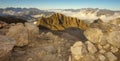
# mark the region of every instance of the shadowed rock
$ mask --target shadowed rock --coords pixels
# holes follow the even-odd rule
[[[0,21],[1,21],[5,22],[9,24],[14,23],[23,23],[28,21],[18,18],[12,17],[7,16],[9,17],[5,16],[7,17],[1,17],[0,15]]]

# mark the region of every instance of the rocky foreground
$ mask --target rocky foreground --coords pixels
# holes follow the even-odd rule
[[[120,61],[120,32],[119,19],[112,21],[106,23],[99,19],[95,20],[94,22],[89,25],[80,20],[72,18],[70,20],[68,16],[67,19],[63,19],[66,18],[66,17],[62,15],[54,14],[57,16],[52,16],[48,19],[44,18],[44,20],[42,19],[37,22],[37,26],[31,23],[25,21],[25,22],[19,20],[16,22],[5,22],[2,17],[2,19],[0,19],[0,61]],[[76,21],[81,21],[79,22],[72,22],[73,20]],[[55,20],[53,19],[56,18]],[[68,23],[63,23],[66,22]],[[59,22],[58,20],[59,18]]]

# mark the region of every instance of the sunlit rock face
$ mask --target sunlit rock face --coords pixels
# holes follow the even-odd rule
[[[37,21],[37,25],[40,27],[41,26],[45,27],[51,30],[63,30],[67,28],[73,27],[82,29],[83,30],[87,29],[87,23],[86,25],[83,21],[76,18],[72,18],[72,17],[65,16],[62,14],[57,13],[55,14],[54,14],[47,18],[41,17],[43,18],[41,18]]]
[[[84,33],[84,34],[88,40],[94,43],[98,43],[101,38],[103,34],[101,30],[96,28],[89,28],[91,29],[87,29]]]
[[[119,51],[120,45],[119,46],[120,41],[120,37],[119,39],[120,35],[120,30],[112,30],[112,31],[107,33],[107,34],[100,29],[98,28],[90,28],[88,29],[84,32],[85,36],[85,37],[89,40],[84,42],[78,41],[73,44],[73,46],[71,46],[71,54],[69,58],[70,59],[72,60],[70,61],[120,61],[120,49]]]

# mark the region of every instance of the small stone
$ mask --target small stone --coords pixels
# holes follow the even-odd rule
[[[98,49],[103,49],[103,47],[99,44],[97,45]]]
[[[103,48],[108,50],[110,48],[110,44],[105,44],[107,45],[103,46]]]
[[[93,44],[89,41],[86,42],[88,51],[93,54],[96,52],[97,52],[97,50],[94,44]]]
[[[92,55],[89,54],[84,57],[84,61],[99,61],[94,57],[96,56]],[[82,60],[81,59],[81,61],[82,61]]]
[[[103,50],[105,49],[101,49],[99,52],[103,54],[107,51]]]
[[[54,35],[50,32],[47,32],[46,35],[48,36],[52,36]]]
[[[72,61],[72,57],[70,55],[68,61]]]
[[[72,55],[74,58],[74,59],[78,60],[82,57],[87,53],[86,47],[84,45],[81,41],[77,41],[79,42],[75,42],[75,44],[71,47],[71,51]]]
[[[32,61],[33,59],[32,58],[28,58],[27,61]]]
[[[106,57],[104,55],[100,54],[98,56],[100,60],[101,61],[105,61],[106,59]]]
[[[119,49],[115,47],[111,47],[111,52],[115,53],[118,52]]]
[[[116,61],[117,59],[117,58],[112,52],[108,52],[105,54],[109,61]]]
[[[100,45],[104,45],[107,44],[107,38],[105,37],[108,37],[104,35],[103,37],[102,35],[100,42],[99,41]]]
[[[43,32],[39,35],[45,35],[45,33]]]

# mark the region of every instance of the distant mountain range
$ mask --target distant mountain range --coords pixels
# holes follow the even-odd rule
[[[105,21],[116,18],[120,17],[120,11],[115,11],[104,9],[92,8],[88,8],[74,9],[54,9],[42,10],[35,8],[16,8],[11,7],[7,8],[0,8],[0,16],[11,16],[21,18],[27,20],[34,20],[40,17],[44,16],[47,17],[45,16],[50,16],[52,14],[57,12],[58,13],[64,14],[64,15],[78,18],[79,19],[86,20],[92,22],[94,20],[99,18]]]
[[[37,16],[45,16],[50,14],[54,12],[48,12],[44,10],[42,10],[35,8],[16,8],[10,7],[8,8],[3,8],[5,9],[1,8],[0,9],[0,16],[13,16],[18,17],[24,19],[30,20],[30,19],[34,18],[34,15]],[[41,14],[42,14],[43,15],[41,15]]]

